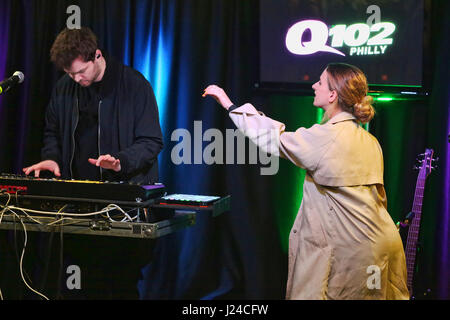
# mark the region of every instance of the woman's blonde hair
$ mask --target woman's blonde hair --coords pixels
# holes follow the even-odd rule
[[[330,63],[326,68],[328,75],[328,82],[329,90],[336,90],[338,97],[338,105],[345,111],[352,113],[360,123],[367,123],[374,117],[375,111],[372,105],[374,99],[370,96],[367,96],[368,90],[368,86],[366,77],[360,69],[352,65],[341,63]]]

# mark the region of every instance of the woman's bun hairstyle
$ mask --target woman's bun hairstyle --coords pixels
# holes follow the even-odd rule
[[[375,111],[372,105],[374,99],[370,96],[365,96],[362,101],[363,102],[357,103],[353,106],[353,114],[362,124],[370,122],[373,118],[375,114]]]

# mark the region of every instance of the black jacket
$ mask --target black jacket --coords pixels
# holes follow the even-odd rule
[[[127,181],[141,184],[145,184],[158,182],[158,168],[157,157],[163,146],[163,142],[156,100],[150,83],[137,71],[110,58],[107,61],[107,70],[102,80],[102,85],[100,93],[101,98],[98,107],[98,120],[99,124],[98,141],[93,141],[99,147],[99,155],[109,154],[119,159],[121,164],[121,171],[117,173],[111,170],[101,169],[101,179],[109,181]],[[59,164],[62,179],[73,179],[72,168],[74,149],[74,135],[78,120],[78,94],[83,88],[74,81],[66,74],[57,83],[53,91],[51,99],[46,112],[46,125],[44,133],[44,146],[41,152],[42,160],[54,160]]]

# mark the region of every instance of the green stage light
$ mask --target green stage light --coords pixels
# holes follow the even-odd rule
[[[391,101],[395,99],[392,97],[378,97],[374,99],[377,101]]]

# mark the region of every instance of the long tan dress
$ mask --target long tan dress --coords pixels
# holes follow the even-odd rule
[[[307,171],[303,189],[303,199],[289,238],[289,257],[286,299],[410,299],[406,283],[406,263],[402,242],[394,223],[387,210],[387,202],[383,182],[383,159],[381,147],[376,139],[359,125],[351,113],[341,112],[324,124],[315,125],[310,128],[300,128],[294,132],[286,132],[284,124],[269,118],[259,112],[250,104],[246,104],[230,112],[230,117],[239,129],[261,148],[287,159]],[[272,136],[269,142],[267,136]]]

